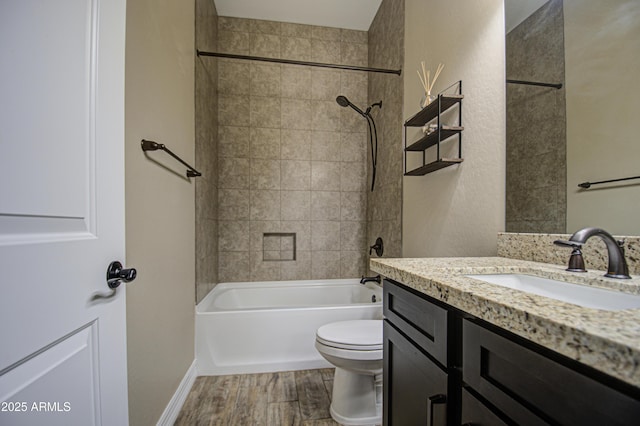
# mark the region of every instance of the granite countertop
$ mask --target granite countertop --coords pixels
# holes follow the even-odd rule
[[[598,286],[640,295],[640,276],[635,276],[630,280],[624,280],[605,278],[602,271],[590,271],[586,273],[572,273],[565,271],[566,265],[556,265],[499,257],[477,258],[433,258],[371,259],[370,266],[372,270],[470,314],[640,388],[640,309],[630,309],[619,311],[607,311],[579,306],[465,277],[468,274],[523,273],[559,280]]]

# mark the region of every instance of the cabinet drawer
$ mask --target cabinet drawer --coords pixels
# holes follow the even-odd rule
[[[463,381],[515,422],[519,424],[610,425],[636,424],[640,416],[640,402],[620,392],[576,371],[465,318],[463,322]]]
[[[462,407],[461,424],[464,426],[470,425],[477,426],[506,426],[507,424],[503,421],[487,407],[483,403],[479,401],[465,389],[462,389],[461,400]]]
[[[383,310],[384,316],[400,329],[417,344],[444,366],[448,366],[447,357],[447,335],[448,311],[413,293],[404,287],[386,279],[383,286]]]

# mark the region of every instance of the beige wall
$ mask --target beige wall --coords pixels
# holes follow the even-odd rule
[[[146,158],[140,148],[140,139],[147,138],[163,143],[189,163],[194,162],[194,3],[175,0],[157,1],[149,0],[128,0],[127,7],[126,75],[126,235],[127,265],[137,267],[137,280],[127,286],[127,329],[130,425],[151,425],[156,423],[194,359],[194,183],[184,177],[185,168],[162,152],[150,152]]]
[[[441,256],[496,255],[497,232],[504,229],[505,211],[505,101],[504,16],[502,0],[467,1],[406,0],[404,82],[404,114],[406,119],[417,112],[422,92],[416,72],[422,59],[433,72],[440,61],[446,65],[435,87],[436,92],[461,79],[464,97],[462,120],[465,128],[462,139],[463,163],[420,177],[405,177],[403,196],[403,257]],[[444,151],[451,148],[457,157],[457,142],[449,142]]]
[[[636,181],[623,185],[596,186],[589,190],[580,190],[576,185],[586,181],[598,181],[638,175],[640,152],[639,134],[640,88],[638,73],[640,69],[640,3],[636,0],[612,0],[588,3],[578,0],[564,0],[566,59],[567,107],[567,232],[573,232],[587,226],[599,226],[612,233],[626,235],[640,235],[640,185]]]

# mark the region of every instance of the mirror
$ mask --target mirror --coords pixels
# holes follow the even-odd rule
[[[593,185],[588,189],[577,187],[581,183],[640,176],[640,81],[640,2],[633,0],[586,1],[582,0],[505,0],[507,79],[562,84],[562,88],[507,83],[507,144],[506,221],[505,228],[508,232],[571,233],[586,226],[598,226],[618,235],[640,235],[640,179]]]

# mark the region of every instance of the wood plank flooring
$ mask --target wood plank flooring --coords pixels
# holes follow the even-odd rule
[[[202,376],[197,378],[184,404],[175,424],[179,426],[194,425],[217,425],[302,426],[334,426],[339,424],[332,420],[329,411],[334,369],[309,370],[243,375],[213,376]]]

